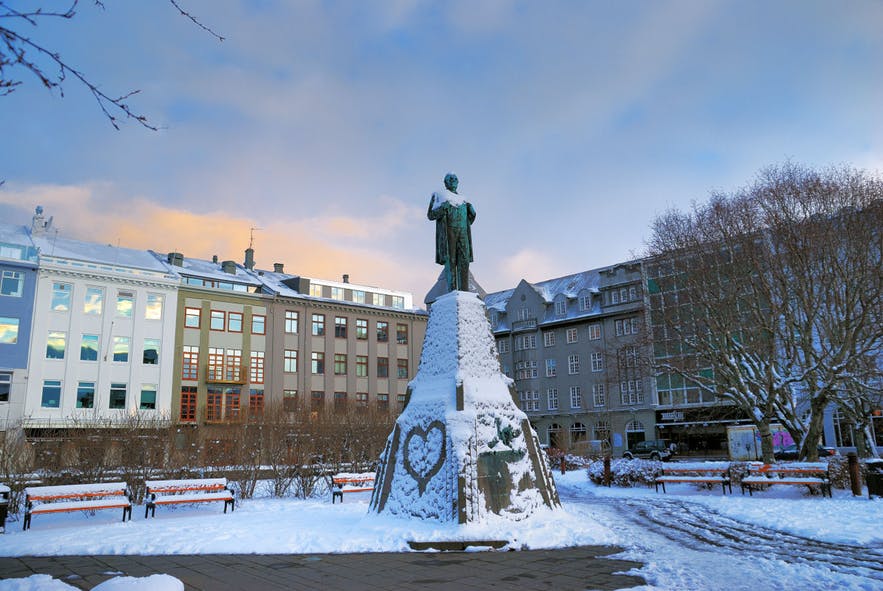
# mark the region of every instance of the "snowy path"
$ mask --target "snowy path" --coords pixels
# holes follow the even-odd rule
[[[628,549],[616,557],[644,562],[646,566],[636,572],[648,580],[650,589],[719,589],[723,591],[771,589],[794,590],[851,589],[869,591],[883,589],[883,548],[858,546],[821,541],[784,532],[731,518],[699,503],[660,495],[649,498],[607,497],[594,494],[583,487],[572,488],[565,485],[558,488],[567,510],[612,525]]]

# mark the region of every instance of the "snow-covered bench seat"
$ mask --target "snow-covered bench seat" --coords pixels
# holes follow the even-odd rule
[[[111,482],[109,483],[91,483],[87,484],[29,487],[25,488],[25,512],[23,526],[24,531],[30,529],[32,515],[61,512],[88,511],[107,509],[123,509],[123,521],[131,518],[131,494],[125,482]]]
[[[656,492],[658,492],[660,484],[664,493],[666,492],[665,483],[688,483],[721,484],[723,493],[726,494],[728,486],[732,494],[730,466],[728,462],[682,462],[668,464],[659,470],[655,476],[654,481]]]
[[[753,496],[753,490],[776,484],[797,485],[806,485],[813,494],[813,487],[818,487],[824,496],[832,497],[829,469],[829,464],[825,462],[799,462],[783,464],[764,464],[751,462],[747,465],[747,469],[741,481],[742,495],[747,488],[751,497]]]
[[[163,505],[220,501],[224,502],[224,514],[229,506],[231,511],[235,510],[235,504],[233,492],[227,485],[227,478],[209,478],[207,479],[190,479],[145,481],[146,490],[145,505],[145,519],[149,515],[155,517],[156,505]]]
[[[339,473],[332,476],[332,504],[338,498],[343,502],[343,493],[364,492],[368,492],[373,491],[375,480],[375,473]]]

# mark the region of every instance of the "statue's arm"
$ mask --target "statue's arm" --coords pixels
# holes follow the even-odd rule
[[[467,213],[468,221],[470,224],[474,221],[476,217],[476,213],[472,205],[472,204],[467,202]]]
[[[437,220],[443,216],[443,212],[442,208],[435,208],[435,201],[436,197],[434,193],[430,199],[427,215],[428,219],[433,220]]]

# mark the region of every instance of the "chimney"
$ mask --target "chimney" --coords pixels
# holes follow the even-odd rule
[[[342,279],[343,279],[343,283],[349,283],[349,274],[343,274]]]
[[[221,263],[221,267],[222,271],[226,273],[236,275],[236,265],[235,261],[230,260],[226,260]]]
[[[171,265],[181,267],[183,266],[183,262],[184,254],[177,252],[168,252],[167,260]]]
[[[218,254],[217,256],[216,254],[212,256],[212,262],[216,264],[218,263]]]
[[[275,274],[276,273],[284,273],[283,267],[284,267],[283,263],[278,263],[278,262],[273,264]]]
[[[253,271],[255,263],[254,258],[254,249],[250,247],[245,250],[245,255],[244,266],[248,269]]]

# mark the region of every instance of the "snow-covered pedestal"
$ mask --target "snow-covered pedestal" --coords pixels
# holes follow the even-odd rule
[[[513,397],[512,381],[502,373],[483,302],[474,293],[452,292],[437,299],[432,306],[417,376],[409,385],[408,401],[387,442],[378,471],[370,508],[377,512],[448,522],[468,523],[481,521],[485,517],[495,513],[519,521],[542,507],[554,508],[560,505],[555,485],[535,434],[526,416],[517,406]]]

